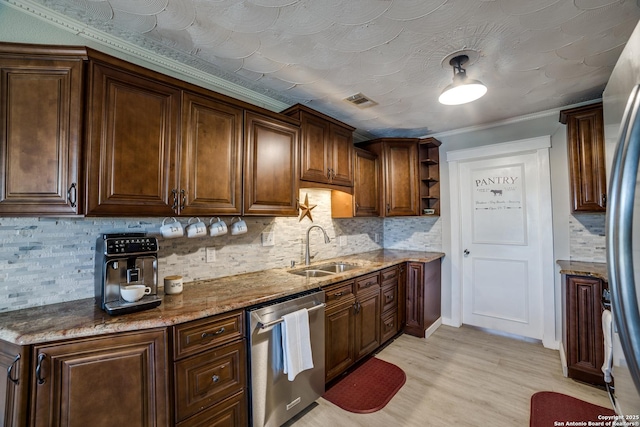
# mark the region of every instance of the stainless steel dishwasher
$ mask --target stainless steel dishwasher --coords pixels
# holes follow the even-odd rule
[[[325,392],[325,347],[324,340],[325,296],[323,291],[315,290],[298,294],[247,310],[247,319],[249,343],[249,366],[251,382],[250,389],[251,423],[252,427],[279,427],[319,398]],[[313,368],[300,372],[293,381],[289,381],[280,364],[281,348],[281,334],[280,327],[283,315],[294,312],[303,308],[308,309]]]

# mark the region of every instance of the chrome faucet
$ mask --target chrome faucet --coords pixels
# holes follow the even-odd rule
[[[318,228],[323,231],[325,244],[330,242],[330,239],[326,232],[321,226],[317,225],[312,225],[307,229],[306,236],[306,242],[305,261],[305,265],[309,265],[310,263],[309,237],[310,231],[314,228]]]

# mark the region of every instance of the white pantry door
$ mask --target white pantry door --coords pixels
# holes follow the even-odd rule
[[[549,170],[541,166],[538,150],[524,152],[502,153],[487,157],[487,151],[482,158],[469,158],[458,163],[460,266],[462,289],[462,323],[537,339],[544,339],[544,301],[545,263],[554,259],[546,254],[549,242],[543,239],[552,239],[552,229],[550,219],[545,212],[550,212],[551,200],[548,188],[540,188],[550,181]]]

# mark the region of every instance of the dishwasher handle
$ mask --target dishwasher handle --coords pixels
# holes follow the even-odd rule
[[[265,323],[260,320],[258,323],[258,327],[261,329],[264,329],[269,327],[283,322],[283,318],[280,318],[275,320],[271,321]],[[326,303],[321,303],[319,304],[314,306],[306,310],[310,312],[326,307]]]

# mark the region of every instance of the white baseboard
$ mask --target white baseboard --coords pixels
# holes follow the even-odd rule
[[[435,332],[438,328],[438,327],[442,325],[443,321],[442,322],[442,317],[439,317],[425,332],[425,338],[427,338]]]
[[[564,347],[561,342],[559,348],[560,359],[563,375],[564,377],[568,377],[568,368],[566,356],[564,348]]]

